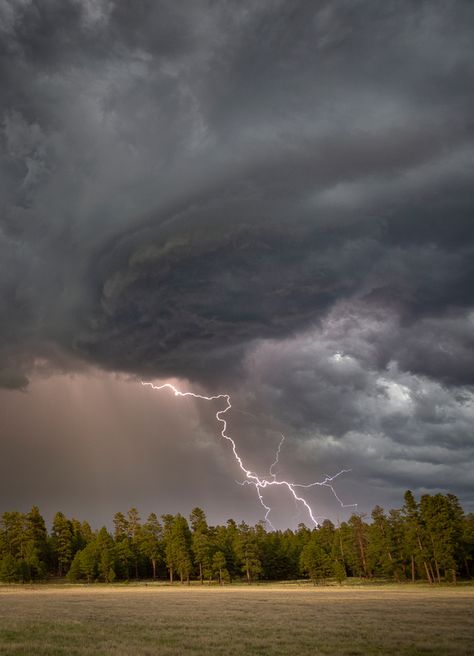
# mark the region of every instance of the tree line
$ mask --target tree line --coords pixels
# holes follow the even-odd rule
[[[88,522],[69,519],[60,511],[55,514],[50,533],[38,508],[34,506],[29,513],[5,512],[0,516],[0,580],[4,582],[27,582],[62,577],[70,581],[105,582],[151,579],[188,582],[192,579],[220,583],[243,580],[249,583],[256,580],[292,580],[305,577],[316,583],[334,579],[341,583],[348,577],[391,579],[398,582],[424,580],[432,584],[472,577],[474,554],[474,514],[465,514],[456,496],[449,494],[422,495],[418,502],[411,492],[406,491],[402,507],[385,512],[380,506],[374,506],[369,522],[364,515],[355,514],[337,527],[328,519],[320,527],[311,529],[300,523],[297,530],[266,531],[264,521],[252,526],[229,519],[225,525],[210,526],[202,509],[194,508],[189,516],[151,513],[144,522],[135,507],[126,513],[118,512],[113,517],[113,533],[105,527],[94,531]]]

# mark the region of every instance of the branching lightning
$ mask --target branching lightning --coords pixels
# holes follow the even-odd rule
[[[289,491],[296,503],[301,504],[316,527],[319,523],[308,501],[302,496],[296,492],[296,488],[301,489],[307,489],[315,487],[325,487],[330,489],[342,508],[355,507],[357,504],[344,504],[334,489],[333,482],[341,475],[350,471],[344,469],[331,476],[327,475],[322,481],[318,481],[307,484],[296,483],[285,480],[280,480],[274,470],[278,463],[282,445],[285,439],[283,434],[279,443],[274,460],[269,470],[269,477],[262,477],[246,468],[241,457],[238,452],[234,439],[227,434],[227,421],[223,416],[232,409],[230,394],[221,394],[210,396],[201,395],[193,392],[182,392],[169,382],[161,385],[156,385],[150,382],[141,381],[142,386],[148,386],[157,391],[169,388],[177,397],[190,397],[206,401],[217,401],[222,399],[225,403],[225,407],[215,413],[215,418],[222,426],[220,434],[223,439],[230,443],[235,460],[245,477],[240,485],[251,485],[255,487],[260,502],[265,511],[265,520],[273,530],[274,528],[269,518],[272,508],[266,504],[261,491],[273,486],[285,487]]]

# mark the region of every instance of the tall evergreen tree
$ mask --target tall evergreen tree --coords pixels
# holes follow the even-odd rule
[[[204,511],[197,507],[192,510],[190,517],[190,521],[192,532],[192,550],[194,555],[194,559],[198,566],[199,579],[202,585],[204,580],[204,575],[212,575],[211,563],[212,555],[212,548],[207,521]]]
[[[152,574],[154,580],[157,576],[157,565],[164,559],[163,548],[163,528],[158,519],[155,513],[151,513],[142,528],[140,542],[139,544],[141,553],[149,560],[152,566]]]
[[[363,520],[363,516],[354,513],[349,519],[348,524],[352,532],[352,537],[354,561],[354,565],[358,571],[358,575],[366,578],[372,575],[368,565],[367,554],[368,532],[368,527]]]
[[[190,529],[186,519],[181,514],[177,514],[174,519],[172,527],[171,539],[172,547],[174,553],[173,558],[176,565],[176,569],[180,577],[182,584],[185,580],[189,583],[192,566],[192,556],[191,548],[192,538]]]
[[[27,566],[25,561],[26,553],[25,522],[25,518],[22,513],[15,511],[3,513],[0,520],[0,578],[5,581],[11,582],[28,580]]]
[[[236,551],[237,555],[240,560],[242,570],[245,574],[248,584],[260,574],[262,570],[261,562],[259,558],[258,543],[256,537],[256,533],[255,529],[251,527],[244,522],[241,522],[238,527],[238,532],[236,538]]]
[[[166,566],[168,570],[170,583],[173,583],[176,567],[175,552],[173,544],[173,532],[174,516],[171,514],[165,514],[161,516],[163,523],[163,539],[165,559]]]
[[[449,576],[455,583],[457,574],[457,566],[456,559],[458,555],[462,532],[463,512],[455,495],[444,495],[439,493],[434,495],[422,495],[420,502],[420,510],[429,546],[429,554],[432,561],[437,581],[441,582],[442,575]]]
[[[396,547],[392,539],[392,532],[390,523],[384,512],[383,508],[377,505],[371,512],[372,522],[368,528],[368,536],[367,557],[369,565],[369,569],[377,576],[388,577],[393,577],[397,580],[400,580],[400,572],[398,566],[398,560],[396,554]]]
[[[54,555],[57,563],[59,576],[66,574],[73,558],[74,550],[74,540],[73,531],[71,523],[62,512],[57,512],[54,517],[52,528],[52,546]]]
[[[212,574],[216,573],[218,577],[218,581],[221,586],[228,577],[228,572],[226,566],[226,560],[224,554],[220,551],[216,551],[213,556],[212,563]]]
[[[319,581],[323,581],[333,573],[333,566],[330,553],[329,553],[320,533],[318,530],[314,530],[311,535],[310,539],[306,543],[301,551],[300,560],[300,567],[302,572],[308,574],[315,585]]]
[[[130,572],[136,559],[131,547],[130,528],[128,520],[122,512],[116,512],[113,518],[115,546],[114,546],[116,567],[121,578],[130,579]]]
[[[28,538],[31,539],[35,546],[39,557],[43,562],[47,562],[49,554],[48,545],[48,536],[45,522],[37,506],[33,506],[28,514],[26,514],[26,530]]]
[[[102,527],[98,533],[96,541],[98,560],[98,573],[101,580],[107,583],[113,582],[116,578],[115,563],[115,556],[114,543],[112,537],[107,531],[106,527]]]
[[[137,509],[133,506],[127,513],[128,521],[127,520],[128,529],[128,537],[130,548],[132,555],[133,563],[135,574],[135,579],[138,579],[139,561],[141,553],[140,545],[141,535],[141,519]]]
[[[418,505],[411,491],[407,490],[404,495],[404,504],[402,508],[402,516],[404,520],[405,531],[404,548],[405,554],[410,558],[410,570],[412,583],[416,577],[416,568],[422,566],[427,579],[432,584],[433,579],[428,562],[428,554],[425,544],[424,533]]]

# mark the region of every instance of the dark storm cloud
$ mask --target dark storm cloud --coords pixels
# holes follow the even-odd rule
[[[0,6],[0,387],[23,388],[34,371],[74,369],[87,364],[143,376],[183,376],[215,388],[225,382],[237,388],[255,375],[248,369],[248,355],[276,342],[274,369],[261,362],[270,380],[258,383],[270,392],[263,405],[287,395],[293,409],[280,419],[304,438],[305,424],[343,445],[359,441],[370,451],[379,438],[384,463],[393,462],[392,475],[401,480],[409,439],[420,449],[409,454],[415,464],[446,457],[451,448],[461,455],[469,440],[463,411],[474,380],[473,339],[474,224],[472,199],[474,70],[472,47],[474,5],[470,2],[188,2],[104,0],[7,0]],[[396,409],[393,400],[403,387],[412,403]],[[296,372],[314,398],[309,402],[295,378]],[[450,433],[450,447],[442,446],[441,432]],[[438,406],[446,410],[441,423],[434,420]],[[424,479],[437,480],[435,468]]]
[[[353,467],[359,480],[364,480],[371,486],[385,486],[389,480],[394,498],[408,488],[429,490],[456,488],[466,502],[472,503],[474,440],[472,429],[474,417],[474,396],[472,388],[458,385],[448,387],[430,377],[404,369],[399,363],[401,359],[395,350],[391,360],[380,366],[380,345],[399,340],[399,319],[394,311],[341,301],[326,317],[319,328],[299,337],[278,342],[264,341],[249,354],[247,360],[247,394],[239,402],[279,420],[281,428],[287,435],[289,451],[299,464],[295,469],[308,481],[313,470],[325,472],[349,466]],[[424,354],[428,360],[444,346],[441,341]],[[433,340],[433,334],[426,329],[426,342]],[[473,365],[469,355],[467,367]],[[281,461],[289,456],[283,452]],[[454,322],[458,331],[461,324]]]

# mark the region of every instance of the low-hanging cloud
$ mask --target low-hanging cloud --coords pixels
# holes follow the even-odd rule
[[[179,376],[209,387],[255,381],[248,359],[270,348],[278,365],[261,360],[260,384],[269,390],[264,406],[284,392],[293,407],[285,421],[302,435],[309,425],[342,444],[379,439],[388,462],[406,458],[406,440],[414,440],[410,456],[419,462],[463,453],[470,439],[466,409],[474,381],[473,336],[474,225],[472,203],[474,67],[471,42],[474,8],[471,2],[281,2],[223,3],[154,1],[6,0],[0,10],[0,387],[23,389],[34,371],[71,371],[88,365],[144,377]],[[411,402],[396,410],[396,400],[406,387]]]

